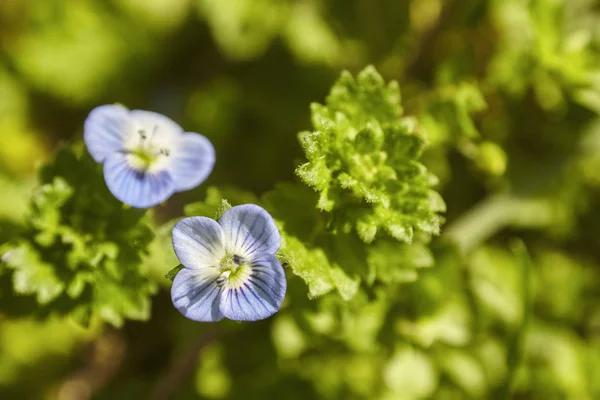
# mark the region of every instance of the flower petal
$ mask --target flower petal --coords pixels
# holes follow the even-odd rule
[[[130,113],[131,118],[138,124],[144,127],[149,128],[156,125],[156,126],[160,127],[164,135],[169,136],[182,134],[183,130],[175,121],[164,115],[155,112],[143,110],[132,110]],[[151,132],[151,129],[147,130]]]
[[[129,112],[126,108],[116,105],[103,105],[92,110],[86,119],[84,125],[84,141],[89,152],[95,161],[102,163],[109,155],[119,151],[123,148],[127,133],[127,125],[129,117]]]
[[[227,283],[223,288],[220,303],[220,310],[224,316],[230,319],[240,321],[252,321],[264,319],[272,315],[279,310],[286,292],[286,283],[285,274],[279,261],[272,255],[266,254],[259,256],[254,262],[250,274],[242,280],[233,284]]]
[[[171,177],[167,171],[143,172],[136,170],[131,167],[124,154],[116,153],[107,158],[104,167],[104,175],[106,183],[110,191],[116,198],[124,203],[137,208],[147,208],[161,203],[169,198],[174,193],[174,186]]]
[[[177,149],[173,153],[170,160],[168,169],[175,182],[176,191],[183,191],[192,189],[198,186],[208,177],[212,170],[215,162],[215,151],[213,146],[207,138],[197,133],[186,133],[181,136]]]
[[[226,211],[219,220],[219,223],[223,229],[225,238],[225,245],[228,253],[240,256],[250,260],[257,254],[267,254],[274,255],[280,247],[280,235],[272,217],[262,208],[252,203],[233,207]]]
[[[214,322],[221,320],[225,316],[220,312],[219,305],[219,300],[221,289],[216,283],[219,273],[217,268],[208,268],[195,270],[184,268],[175,276],[171,292],[171,296],[173,304],[177,310],[187,318],[195,321]]]
[[[174,250],[179,260],[186,268],[193,269],[200,269],[217,266],[225,255],[225,251],[223,243],[223,232],[221,226],[215,221],[209,218],[203,217],[189,217],[178,222],[173,229],[172,234],[172,238]]]

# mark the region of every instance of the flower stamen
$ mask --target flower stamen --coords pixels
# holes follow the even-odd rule
[[[217,280],[217,284],[224,285],[226,282],[230,285],[239,286],[250,273],[251,269],[244,258],[237,255],[230,254],[226,254],[220,262],[220,267],[223,271]]]
[[[216,280],[216,284],[221,287],[226,283],[231,273],[231,271],[227,270],[229,271],[224,271]]]
[[[238,265],[242,265],[246,264],[246,260],[242,257],[237,255],[234,255],[233,258],[233,262]]]
[[[158,129],[158,125],[154,124],[151,132],[148,136],[146,129],[142,128],[138,129],[137,132],[139,134],[141,141],[140,145],[141,143],[142,147],[145,143],[148,147],[152,142],[152,138],[153,139]],[[147,143],[146,139],[148,139]]]
[[[159,129],[159,125],[154,124],[150,133],[148,130],[142,127],[136,131],[139,136],[139,141],[129,149],[122,151],[126,154],[130,156],[130,165],[136,170],[144,172],[150,169],[163,157],[170,157],[170,149],[165,147],[160,147],[152,144]]]

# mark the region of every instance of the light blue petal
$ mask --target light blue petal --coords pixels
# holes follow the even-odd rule
[[[176,191],[182,191],[189,190],[194,188],[201,184],[209,175],[212,171],[215,161],[215,151],[210,141],[205,137],[196,133],[186,133],[181,136],[180,142],[176,150],[172,154],[168,169],[175,183]]]
[[[240,256],[249,260],[253,259],[256,254],[267,254],[274,255],[280,247],[280,235],[272,217],[262,208],[252,203],[233,207],[226,211],[219,220],[219,223],[223,229],[225,238],[225,247],[228,253]]]
[[[221,290],[216,283],[219,274],[216,268],[208,268],[199,270],[195,270],[184,268],[175,276],[171,292],[171,296],[173,304],[177,310],[187,318],[195,321],[214,322],[221,320],[225,316],[220,312],[219,305],[219,301]]]
[[[100,163],[104,162],[109,155],[122,150],[125,141],[127,122],[129,118],[129,112],[126,108],[115,105],[103,105],[92,110],[85,121],[84,126],[84,140],[89,153],[95,161]]]
[[[279,310],[286,292],[286,283],[285,274],[279,261],[272,255],[262,255],[254,261],[250,275],[243,283],[230,287],[227,283],[223,288],[219,307],[222,314],[229,319],[240,321],[252,321],[264,319],[272,315]]]
[[[215,221],[209,218],[203,217],[189,217],[178,222],[173,229],[172,234],[172,238],[174,250],[179,260],[186,268],[195,269],[199,269],[218,266],[225,253],[223,242],[223,232],[219,224]]]
[[[174,193],[174,186],[171,177],[167,171],[147,172],[141,172],[134,169],[128,163],[124,154],[116,153],[107,158],[104,165],[104,175],[106,183],[110,191],[116,198],[124,203],[137,208],[145,208],[157,205],[168,199]]]
[[[164,129],[170,134],[178,134],[183,133],[183,129],[175,122],[171,119],[164,115],[155,112],[142,110],[130,110],[130,115],[135,121],[143,126],[150,127],[154,125],[159,125],[163,129]]]

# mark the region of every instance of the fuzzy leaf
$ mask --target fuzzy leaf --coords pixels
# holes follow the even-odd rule
[[[22,244],[5,252],[2,257],[3,262],[6,264],[8,268],[14,270],[13,275],[13,285],[16,293],[24,295],[35,295],[38,303],[42,304],[46,304],[52,301],[62,293],[64,289],[64,284],[55,273],[53,266],[41,260],[38,254],[24,242]]]
[[[288,264],[291,268],[292,272],[302,278],[308,286],[309,290],[309,297],[313,298],[321,296],[336,288],[336,283],[331,274],[331,266],[324,252],[320,249],[309,249],[305,247],[301,241],[291,236],[286,236],[282,244],[282,247],[279,253],[282,261]],[[340,283],[343,292],[345,290],[344,283]]]
[[[69,315],[78,322],[86,324],[94,315],[118,327],[126,318],[146,320],[149,316],[150,296],[156,289],[156,285],[149,281],[142,266],[142,256],[147,252],[153,234],[144,211],[125,207],[107,190],[100,167],[80,149],[60,148],[52,160],[40,169],[40,185],[32,194],[28,223],[22,236],[4,246],[6,250],[4,260],[12,274],[14,292],[27,295],[34,295],[43,312]]]
[[[189,204],[185,206],[184,210],[185,216],[205,216],[211,218],[217,218],[232,205],[237,205],[251,203],[255,204],[258,202],[257,198],[254,194],[232,187],[209,187],[204,201]]]
[[[430,235],[438,234],[443,220],[439,213],[446,208],[440,203],[441,197],[431,195],[432,187],[437,181],[418,160],[426,144],[425,140],[417,130],[415,119],[402,116],[399,87],[396,82],[386,84],[373,67],[368,67],[355,78],[345,71],[331,90],[325,105],[313,104],[311,108],[315,132],[304,132],[298,135],[308,160],[295,171],[301,180],[320,194],[316,207],[332,214],[333,228],[345,232],[353,228],[366,243],[371,243],[379,232],[386,232],[395,239],[410,243],[415,232],[423,232]],[[469,103],[475,100],[466,93],[460,103]]]

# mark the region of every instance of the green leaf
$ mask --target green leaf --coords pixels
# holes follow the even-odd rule
[[[185,267],[181,264],[178,265],[170,270],[165,274],[165,278],[171,281],[173,281],[178,272],[182,270]]]
[[[209,187],[204,201],[189,204],[185,206],[184,210],[185,216],[203,216],[218,219],[222,213],[233,205],[238,205],[251,203],[258,204],[257,196],[250,192],[231,187]]]
[[[455,85],[443,86],[433,92],[419,118],[421,125],[429,140],[434,146],[446,143],[457,146],[480,138],[480,134],[473,119],[473,114],[483,111],[487,108],[487,103],[478,85],[470,82],[462,82]]]
[[[2,257],[3,262],[13,271],[13,284],[15,292],[19,294],[28,295],[35,294],[38,302],[43,305],[48,303],[57,298],[64,291],[64,284],[56,274],[52,265],[41,260],[39,254],[26,243],[22,243],[17,246],[5,252]]]
[[[53,159],[40,169],[40,185],[32,193],[28,222],[21,237],[6,246],[6,263],[12,275],[14,293],[26,295],[34,295],[42,313],[68,315],[85,324],[96,317],[115,325],[121,325],[126,318],[146,320],[149,316],[150,296],[156,289],[156,285],[148,280],[142,261],[154,236],[143,210],[124,207],[108,190],[104,181],[102,169],[82,148],[63,148],[58,149]]]
[[[358,290],[360,283],[360,277],[350,278],[342,269],[338,267],[333,267],[330,271],[331,278],[342,299],[349,300],[355,296]]]
[[[304,241],[309,242],[314,234],[324,229],[325,222],[324,218],[325,214],[307,206],[317,202],[317,196],[315,192],[301,184],[281,183],[276,185],[275,189],[265,194],[262,199],[265,206],[272,216],[281,226],[282,230],[288,234]]]
[[[214,219],[217,220],[221,217],[223,213],[232,207],[232,206],[227,199],[222,199],[220,204],[215,213]]]
[[[314,189],[319,195],[316,207],[321,210],[332,213],[333,229],[347,232],[348,228],[355,230],[366,243],[372,242],[380,232],[386,232],[395,239],[410,243],[416,231],[431,235],[438,234],[443,220],[439,213],[446,210],[440,195],[433,196],[431,186],[436,185],[437,179],[418,161],[426,144],[424,137],[418,132],[415,118],[403,117],[398,86],[396,82],[386,84],[373,67],[368,67],[355,78],[345,71],[331,90],[325,105],[313,104],[311,108],[314,131],[299,133],[299,139],[308,160],[297,168],[296,172],[303,182]],[[465,89],[459,103],[471,107],[481,106],[474,94]]]
[[[363,127],[369,122],[376,120],[382,125],[395,125],[403,112],[400,106],[400,91],[397,82],[393,81],[387,85],[373,66],[368,66],[356,76],[356,80],[349,72],[344,71],[332,89],[326,101],[330,114],[338,112],[344,115],[351,121],[353,126],[359,126]]]
[[[399,396],[406,396],[409,398],[429,398],[433,394],[438,383],[438,372],[429,356],[418,349],[414,349],[407,346],[398,346],[383,370],[383,378],[386,384],[393,392]]]
[[[279,254],[281,261],[289,265],[293,273],[303,279],[307,285],[309,290],[309,298],[315,298],[323,295],[334,289],[336,285],[331,275],[331,267],[325,253],[320,248],[310,249],[306,248],[301,241],[292,236],[284,236]],[[343,286],[341,290],[346,290]]]
[[[307,343],[305,335],[293,318],[289,315],[284,314],[277,317],[274,322],[272,331],[273,343],[277,352],[279,357],[283,359],[291,359],[296,358],[307,348]]]
[[[415,242],[411,244],[398,244],[388,240],[381,240],[368,248],[368,261],[369,273],[367,282],[371,284],[378,280],[387,283],[398,283],[415,281],[418,276],[418,269],[431,267],[435,264],[433,255],[427,246],[420,242]]]

